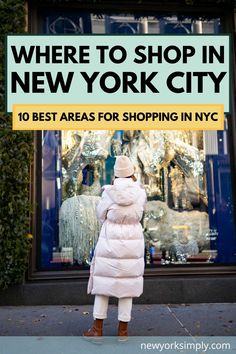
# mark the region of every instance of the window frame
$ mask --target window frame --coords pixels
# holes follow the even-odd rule
[[[178,5],[171,3],[167,6],[164,1],[149,1],[139,4],[134,1],[127,2],[117,5],[114,3],[103,1],[96,3],[84,1],[79,3],[70,1],[66,7],[61,1],[57,5],[57,10],[66,11],[70,11],[75,9],[79,11],[88,11],[96,13],[121,13],[147,15],[151,13],[153,15],[158,13],[162,15],[182,15],[192,17],[219,17],[221,22],[222,33],[229,33],[233,34],[236,26],[236,14],[234,19],[234,13],[230,5],[230,1],[221,7],[213,6],[210,2],[203,6],[196,6],[184,5],[180,0]],[[41,223],[42,175],[42,135],[40,131],[34,131],[34,145],[35,149],[33,162],[31,169],[30,199],[33,206],[33,211],[31,215],[31,232],[34,236],[29,261],[29,267],[26,276],[26,280],[30,281],[39,280],[73,280],[71,279],[84,280],[89,278],[89,270],[60,270],[46,271],[38,270],[37,264],[39,264],[41,244]],[[145,269],[144,278],[178,276],[209,276],[219,274],[229,275],[236,274],[236,265],[212,264],[206,265],[189,264],[185,265],[166,265],[163,267],[156,266]],[[234,211],[234,219],[236,222],[236,115],[235,107],[236,105],[236,74],[235,70],[236,64],[236,59],[234,55],[232,62],[234,75],[231,79],[232,92],[231,103],[232,113],[229,118],[230,123],[229,128],[228,140],[229,145],[232,176],[232,187]],[[44,11],[51,11],[56,7],[52,1],[46,0],[43,5],[35,1],[28,1],[28,21],[30,33],[41,33]],[[234,34],[233,50],[236,44],[236,37]]]

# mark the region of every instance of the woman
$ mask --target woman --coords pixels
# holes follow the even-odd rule
[[[90,276],[88,284],[88,293],[96,295],[94,304],[93,313],[94,321],[93,326],[87,331],[83,333],[85,337],[103,336],[103,321],[107,316],[109,296],[118,297],[118,318],[119,322],[118,335],[124,338],[128,336],[128,323],[131,319],[132,297],[138,297],[142,294],[143,290],[144,254],[144,238],[140,221],[142,217],[146,199],[146,195],[145,191],[136,180],[134,176],[134,167],[128,156],[117,156],[114,168],[115,178],[113,185],[105,186],[101,200],[97,207],[97,215],[103,224],[95,250],[90,270]]]

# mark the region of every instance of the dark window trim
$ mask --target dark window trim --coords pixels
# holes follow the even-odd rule
[[[195,266],[191,267],[183,266],[177,267],[173,267],[153,268],[146,269],[144,275],[145,279],[149,278],[162,277],[171,277],[201,276],[224,275],[236,275],[236,266],[215,266],[210,267],[204,266],[197,267]],[[83,270],[79,271],[41,271],[35,272],[28,274],[27,281],[42,281],[49,280],[47,281],[56,280],[87,280],[89,277],[89,270]]]
[[[40,210],[41,193],[41,135],[39,131],[34,134],[35,153],[32,171],[31,195],[33,207],[32,220],[31,224],[32,226],[33,241],[28,272],[26,276],[26,281],[32,281],[51,280],[88,279],[89,275],[89,270],[57,271],[37,271],[37,260],[40,255],[36,251],[40,249],[39,244],[40,238],[36,236],[41,234],[41,208]],[[234,34],[234,13],[229,5],[224,7],[200,6],[202,7],[182,5],[176,7],[176,5],[164,6],[153,2],[141,3],[142,6],[135,7],[135,13],[150,14],[156,14],[155,13],[172,15],[180,14],[192,17],[196,15],[204,17],[220,17],[222,25],[222,32]],[[168,276],[209,276],[219,274],[229,275],[236,274],[236,265],[187,265],[183,266],[171,266],[147,268],[144,275],[145,278]],[[133,1],[126,6],[122,4],[122,8],[110,3],[105,6],[100,3],[90,4],[81,2],[74,4],[70,3],[67,7],[58,5],[58,8],[69,11],[72,7],[97,13],[102,12],[102,13],[111,11],[114,13],[122,12],[123,13],[134,13]],[[234,186],[236,181],[236,134],[232,134],[236,129],[236,112],[235,114],[236,100],[235,90],[236,82],[235,69],[232,79],[232,97],[232,114],[230,140],[231,155],[233,177],[233,181],[232,185]],[[31,33],[37,33],[41,22],[40,14],[42,10],[46,10],[54,9],[53,4],[48,1],[47,8],[33,2],[35,1],[29,1],[29,28]],[[235,221],[236,219],[236,190],[234,190],[234,199]],[[234,57],[233,68],[236,68],[236,60]]]
[[[155,15],[169,15],[173,14],[178,15],[188,15],[191,17],[195,16],[208,17],[220,17],[230,12],[233,12],[234,6],[233,1],[229,0],[220,2],[216,0],[209,0],[195,1],[194,4],[188,4],[184,0],[174,1],[158,0],[146,0],[141,2],[137,0],[120,0],[119,2],[108,0],[103,0],[95,1],[91,0],[83,1],[69,0],[65,1],[57,0],[46,0],[40,3],[36,0],[30,0],[28,3],[30,8],[38,9],[37,11],[44,9],[50,10],[50,9],[54,10],[56,5],[57,10],[62,10],[66,9],[68,10],[76,8],[102,14],[105,12],[122,13],[128,13],[144,15],[152,14]]]

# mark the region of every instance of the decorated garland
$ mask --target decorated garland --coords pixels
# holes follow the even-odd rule
[[[25,9],[23,0],[6,0],[0,2],[0,101],[1,105],[0,120],[0,288],[4,289],[10,286],[11,284],[22,283],[24,278],[24,274],[27,268],[28,259],[28,255],[32,237],[29,233],[30,214],[29,187],[30,180],[29,176],[33,150],[32,137],[32,132],[12,131],[11,126],[11,115],[4,114],[4,46],[5,34],[10,33],[20,33],[24,32],[25,24]]]

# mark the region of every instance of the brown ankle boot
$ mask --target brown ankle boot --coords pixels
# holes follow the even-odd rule
[[[126,322],[120,321],[119,324],[118,331],[119,341],[126,341],[128,338],[128,322]]]
[[[95,319],[93,323],[93,326],[82,334],[84,335],[82,336],[87,337],[96,337],[103,336],[103,320],[101,319]]]

